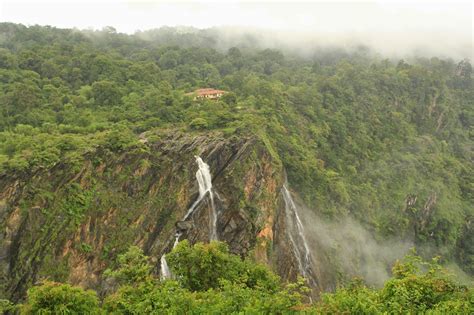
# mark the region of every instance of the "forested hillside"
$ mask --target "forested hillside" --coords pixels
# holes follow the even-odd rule
[[[215,30],[203,31],[168,28],[129,35],[117,33],[112,27],[96,32],[2,23],[0,27],[0,180],[3,190],[0,208],[0,256],[4,262],[0,290],[6,299],[23,300],[27,288],[39,279],[67,281],[69,270],[66,264],[59,275],[28,260],[31,254],[19,245],[55,241],[43,236],[52,231],[47,224],[24,240],[18,232],[26,221],[18,218],[42,216],[52,225],[54,216],[63,214],[69,219],[66,230],[69,234],[97,209],[107,209],[107,201],[119,208],[123,200],[133,210],[134,191],[146,193],[148,183],[127,181],[143,175],[151,182],[163,173],[142,175],[156,163],[165,171],[180,154],[165,140],[174,134],[184,135],[182,149],[200,144],[233,146],[228,159],[245,151],[245,161],[229,170],[220,182],[236,184],[236,178],[250,169],[261,171],[262,176],[254,180],[246,177],[242,193],[248,194],[248,185],[261,185],[243,207],[252,220],[273,206],[267,200],[285,178],[315,215],[330,222],[340,222],[349,218],[362,226],[378,241],[389,240],[411,241],[425,259],[440,255],[440,264],[457,265],[466,283],[474,273],[474,183],[473,150],[474,93],[470,61],[433,58],[386,59],[363,46],[350,51],[336,48],[316,50],[308,57],[298,57],[284,50],[252,48],[252,38],[226,47],[220,42]],[[110,248],[81,243],[82,256],[101,257],[96,272],[97,277],[133,244],[139,245],[135,234],[117,229],[109,236],[117,239]],[[174,208],[191,201],[184,184],[190,175],[170,181],[169,200],[152,201]],[[196,99],[186,93],[206,87],[229,91],[217,100]],[[55,265],[60,255],[52,249],[38,247],[34,252],[41,264]],[[244,250],[231,244],[231,251],[244,255],[253,250],[258,253],[258,242],[248,239]],[[274,217],[266,214],[265,220],[245,229],[258,236]],[[238,285],[243,292],[254,286],[237,281],[222,284],[227,291]],[[264,295],[276,291],[273,277],[268,275]],[[98,170],[102,164],[115,170],[102,176]],[[187,299],[210,299],[197,293],[187,293]],[[182,171],[190,164],[187,160],[173,170]],[[118,305],[110,298],[108,307],[117,311]],[[22,186],[22,181],[38,183],[34,187]],[[188,137],[209,137],[198,143]],[[210,166],[226,167],[219,159]],[[52,227],[56,239],[66,239]],[[167,223],[163,231],[171,230],[173,223]],[[114,180],[117,186],[108,185],[107,180]],[[140,205],[148,205],[146,198],[140,200]],[[168,158],[160,152],[174,152]],[[187,193],[181,201],[179,191]],[[122,188],[123,197],[115,198]],[[270,244],[262,247],[270,253]],[[298,304],[280,301],[287,306]],[[185,157],[192,157],[191,148]],[[126,294],[126,288],[116,294]],[[30,278],[21,279],[25,272]]]

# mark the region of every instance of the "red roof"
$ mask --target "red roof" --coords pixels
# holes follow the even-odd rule
[[[195,94],[198,96],[214,95],[218,94],[222,94],[226,93],[226,91],[214,89],[212,88],[205,88],[201,89],[198,89],[191,93],[187,93],[190,94]]]

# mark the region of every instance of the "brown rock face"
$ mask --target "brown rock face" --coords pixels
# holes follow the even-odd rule
[[[284,217],[280,192],[284,179],[282,166],[258,138],[251,136],[225,138],[219,133],[193,135],[174,132],[165,134],[154,135],[161,140],[147,140],[143,147],[126,152],[113,153],[99,149],[86,155],[81,165],[64,163],[33,174],[5,174],[0,176],[0,297],[16,301],[22,299],[28,287],[44,279],[67,282],[102,291],[108,287],[102,276],[103,271],[115,262],[117,255],[127,250],[130,245],[139,245],[154,262],[158,273],[160,256],[171,250],[177,232],[181,233],[180,239],[187,239],[192,243],[209,241],[211,205],[208,197],[203,198],[189,219],[182,221],[188,210],[200,195],[195,175],[198,168],[194,156],[198,155],[210,166],[217,219],[217,237],[228,244],[231,251],[243,257],[250,255],[260,262],[270,265],[285,279],[295,280],[298,270],[288,241],[285,236]]]

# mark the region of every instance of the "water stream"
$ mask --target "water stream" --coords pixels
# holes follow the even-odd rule
[[[169,268],[166,258],[166,255],[162,255],[161,259],[160,260],[161,264],[160,275],[161,280],[165,280],[170,279],[172,278],[172,274],[170,269]],[[177,232],[175,236],[175,240],[173,244],[173,249],[176,247],[179,241],[179,239],[182,234],[181,232]]]
[[[198,182],[199,190],[199,197],[188,210],[182,221],[184,221],[190,217],[193,213],[200,202],[209,194],[209,197],[211,205],[211,211],[209,225],[209,240],[217,240],[217,214],[214,201],[214,194],[212,188],[212,179],[209,167],[199,156],[195,156],[198,166],[198,170],[196,173],[196,178]]]
[[[165,255],[162,255],[160,261],[161,265],[160,274],[160,279],[163,280],[167,280],[172,278],[172,275],[167,262],[166,257]]]
[[[287,222],[286,229],[298,263],[298,268],[301,275],[310,281],[309,273],[311,266],[311,252],[307,241],[305,235],[304,227],[299,216],[297,207],[286,185],[283,185],[282,189],[282,193],[285,203],[285,210]]]
[[[197,199],[188,210],[182,221],[187,220],[193,213],[202,200],[209,194],[209,196],[211,207],[211,211],[209,223],[209,240],[217,240],[217,214],[214,201],[214,194],[212,188],[212,177],[210,171],[209,165],[204,162],[199,156],[195,156],[196,162],[198,165],[198,169],[196,173],[196,178],[199,188],[199,195]],[[161,260],[161,269],[160,276],[162,280],[171,279],[172,274],[168,266],[165,255],[162,255]],[[177,232],[175,236],[175,241],[173,245],[173,250],[179,242],[179,239],[182,234],[181,232]]]

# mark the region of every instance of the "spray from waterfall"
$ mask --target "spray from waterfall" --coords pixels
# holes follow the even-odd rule
[[[286,229],[297,261],[300,274],[308,280],[311,280],[309,273],[311,269],[311,253],[305,234],[304,227],[298,214],[298,209],[285,183],[282,188],[282,193],[285,204],[285,211],[287,223]]]

